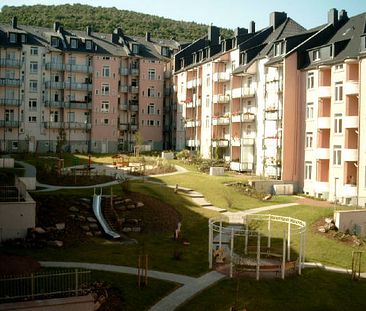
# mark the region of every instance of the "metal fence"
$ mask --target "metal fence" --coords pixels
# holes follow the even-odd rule
[[[6,276],[0,278],[0,302],[7,302],[24,300],[43,299],[59,297],[81,296],[87,294],[90,290],[90,279],[91,277],[90,270],[72,269],[74,270],[50,271],[42,272],[19,276]]]

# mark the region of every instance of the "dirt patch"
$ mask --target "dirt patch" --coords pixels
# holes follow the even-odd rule
[[[43,175],[37,174],[37,178],[40,183],[52,185],[69,186],[75,186],[75,185],[79,186],[96,185],[116,180],[111,176],[107,176],[103,175],[99,176],[92,175],[94,176],[81,176],[63,175],[58,177],[54,174]]]
[[[0,276],[11,275],[17,275],[34,273],[40,271],[40,265],[37,260],[31,257],[25,256],[8,255],[4,254],[0,254],[0,263],[1,261],[0,270]]]
[[[335,207],[333,206],[335,205],[330,202],[321,200],[317,200],[305,197],[300,197],[294,202],[302,205],[307,205],[319,207],[324,207],[328,208],[331,207]]]

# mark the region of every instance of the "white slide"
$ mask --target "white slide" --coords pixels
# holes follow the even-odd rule
[[[98,195],[94,193],[93,198],[93,211],[95,216],[106,234],[114,239],[116,239],[120,238],[120,234],[117,233],[112,230],[108,224],[102,213],[101,208],[101,204],[102,198],[101,194]]]

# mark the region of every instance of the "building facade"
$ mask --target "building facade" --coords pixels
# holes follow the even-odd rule
[[[0,130],[1,142],[0,147],[2,152],[14,152],[19,151],[44,152],[62,149],[67,151],[102,152],[132,151],[135,143],[135,134],[139,132],[146,150],[172,149],[176,137],[164,130],[164,121],[172,123],[173,105],[172,92],[167,92],[171,87],[171,54],[178,48],[178,43],[172,40],[154,40],[149,33],[144,37],[131,37],[124,34],[121,28],[117,28],[111,35],[94,32],[88,26],[85,32],[65,30],[57,21],[52,29],[18,25],[15,17],[10,25],[0,24]]]

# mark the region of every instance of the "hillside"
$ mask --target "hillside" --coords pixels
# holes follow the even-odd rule
[[[10,23],[12,16],[17,16],[19,24],[33,25],[37,26],[52,27],[54,21],[60,21],[67,29],[83,30],[87,25],[91,25],[94,31],[110,33],[118,26],[123,28],[126,34],[142,36],[149,31],[153,37],[164,38],[169,39],[174,38],[178,41],[192,41],[207,33],[207,25],[190,22],[178,21],[162,17],[125,10],[119,10],[115,8],[93,7],[93,6],[77,4],[72,5],[67,4],[63,5],[55,5],[11,6],[4,5],[0,13],[0,22]],[[227,29],[222,29],[221,33],[225,37],[232,35],[232,31]]]

